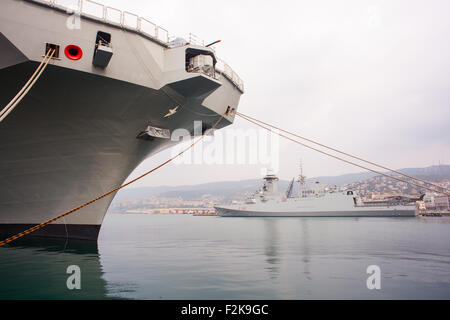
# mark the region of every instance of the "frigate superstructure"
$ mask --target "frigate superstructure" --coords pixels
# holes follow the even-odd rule
[[[170,136],[175,129],[184,129],[193,135],[196,121],[201,121],[201,132],[205,132],[225,113],[223,120],[218,124],[217,129],[231,124],[244,87],[242,80],[228,65],[219,60],[213,47],[185,38],[170,38],[166,30],[137,15],[119,10],[88,0],[2,0],[0,14],[0,109],[7,105],[37,68],[45,55],[54,49],[54,55],[39,79],[20,103],[0,124],[0,233],[7,235],[15,234],[77,206],[121,185],[133,170],[146,158],[177,143]],[[113,195],[32,234],[41,236],[96,239]]]
[[[394,199],[389,202],[376,202],[370,203],[363,201],[353,190],[346,190],[337,186],[330,186],[317,182],[307,186],[305,177],[301,171],[298,181],[299,183],[297,195],[293,196],[293,182],[290,184],[286,193],[282,193],[278,192],[278,177],[274,174],[269,172],[263,179],[264,183],[261,189],[257,192],[248,197],[245,201],[240,202],[236,201],[230,205],[222,206],[214,206],[220,216],[263,217],[279,217],[283,216],[304,217],[376,217],[415,216],[415,205],[402,202]]]

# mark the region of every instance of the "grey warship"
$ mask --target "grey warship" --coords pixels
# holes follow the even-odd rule
[[[375,202],[373,203],[363,201],[354,191],[348,190],[335,186],[330,186],[317,182],[308,187],[305,182],[306,179],[301,172],[298,179],[299,185],[297,196],[292,196],[294,179],[291,183],[286,193],[278,193],[278,177],[274,174],[269,172],[264,178],[264,185],[259,191],[252,195],[242,202],[236,202],[227,206],[214,206],[220,216],[229,217],[279,217],[283,216],[292,217],[415,217],[415,204],[400,200],[391,200],[384,203]]]
[[[229,111],[237,108],[244,89],[243,82],[230,66],[218,59],[212,47],[184,38],[171,39],[166,30],[137,15],[87,0],[73,0],[73,6],[68,6],[68,0],[2,0],[0,14],[0,109],[7,105],[37,68],[42,59],[50,49],[55,52],[45,71],[21,102],[0,124],[0,234],[8,236],[40,223],[120,185],[143,160],[177,143],[170,139],[170,132],[180,128],[194,134],[194,121],[201,121],[204,133],[224,114],[217,130],[234,122],[234,113]],[[113,195],[32,234],[37,236],[58,237],[95,240]]]

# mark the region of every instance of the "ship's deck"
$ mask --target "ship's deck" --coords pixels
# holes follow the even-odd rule
[[[67,13],[69,15],[78,15],[83,18],[92,20],[104,24],[122,29],[126,31],[135,33],[166,48],[174,47],[170,39],[175,39],[166,29],[151,22],[145,18],[139,16],[139,15],[104,5],[100,3],[89,0],[24,0],[26,1],[41,5],[60,11]],[[242,80],[232,68],[227,63],[220,59],[217,59],[216,70],[230,81],[243,93],[244,91],[244,84]],[[196,36],[189,32],[187,42],[190,44],[205,47],[205,43]]]

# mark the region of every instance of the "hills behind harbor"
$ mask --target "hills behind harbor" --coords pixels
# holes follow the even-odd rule
[[[112,203],[111,208],[117,207],[121,202],[140,202],[150,198],[159,198],[164,199],[175,198],[187,201],[200,200],[205,198],[214,199],[215,201],[226,202],[232,199],[238,199],[256,191],[262,186],[262,179],[250,179],[252,180],[230,181],[224,181],[194,185],[172,186],[143,187],[123,189],[116,196]],[[313,183],[317,181],[331,185],[348,186],[364,194],[375,193],[386,193],[415,194],[425,191],[418,188],[412,188],[403,183],[369,172],[362,172],[335,176],[325,176],[308,178],[306,183]],[[406,168],[397,170],[397,171],[429,181],[447,184],[450,184],[450,165],[436,165],[423,168]],[[290,181],[286,180],[279,180],[279,190],[283,191],[287,189]]]

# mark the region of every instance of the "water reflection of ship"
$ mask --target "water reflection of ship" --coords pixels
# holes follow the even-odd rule
[[[306,219],[300,221],[302,229],[301,236],[302,250],[301,255],[302,253],[302,257],[303,267],[304,267],[303,272],[307,280],[312,280],[311,275],[311,273],[309,269],[310,258],[309,239],[309,235],[308,220]]]
[[[273,219],[264,219],[264,252],[268,266],[265,268],[269,271],[271,280],[279,277],[281,260],[280,255],[280,242],[279,221],[278,217]],[[308,219],[300,220],[300,247],[299,245],[300,250],[298,253],[301,257],[301,266],[298,268],[303,270],[302,272],[307,280],[312,280],[310,268],[311,256],[309,242],[310,237],[309,232]]]
[[[107,299],[107,284],[103,277],[102,267],[99,258],[98,248],[96,242],[71,240],[69,243],[61,239],[49,239],[30,238],[22,239],[0,251],[0,299]],[[81,290],[69,290],[66,285],[69,275],[66,268],[71,265],[76,265],[80,267],[81,273]]]
[[[279,273],[279,266],[280,262],[279,253],[279,234],[277,225],[278,221],[275,219],[265,219],[264,222],[265,238],[264,236],[265,241],[264,252],[266,256],[266,261],[268,265],[266,269],[269,270],[270,276],[273,279],[278,277]]]

